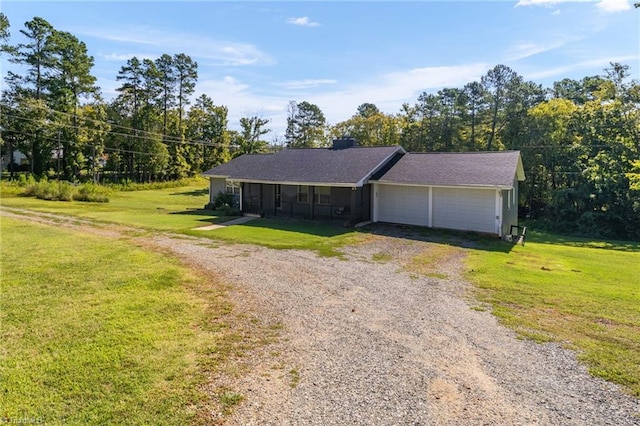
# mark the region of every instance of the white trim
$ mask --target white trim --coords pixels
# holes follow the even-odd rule
[[[495,232],[497,233],[498,237],[502,237],[502,192],[499,190],[496,191],[495,205],[495,209],[496,215],[495,214],[496,222],[495,220],[496,225]]]
[[[474,189],[491,189],[508,190],[513,188],[513,186],[493,185],[474,185],[470,184],[458,185],[442,185],[426,183],[408,183],[392,182],[380,180],[371,182],[385,185],[408,186],[428,187],[441,188],[451,188]]]
[[[330,187],[346,187],[353,188],[358,186],[362,186],[355,183],[340,183],[318,182],[305,182],[283,181],[256,180],[252,179],[242,179],[234,178],[232,179],[226,178],[235,182],[251,183],[280,185],[303,186]]]
[[[379,216],[378,209],[378,185],[374,183],[373,185],[372,183],[373,198],[372,202],[373,206],[373,211],[372,218],[373,222],[378,222],[378,214]]]
[[[400,152],[401,154],[405,154],[406,152],[402,147],[398,146],[396,150],[384,159],[366,175],[361,179],[357,182],[356,186],[362,186],[368,181],[370,177],[383,167],[383,166],[387,164],[390,159]]]
[[[243,210],[243,186],[241,185],[240,184],[239,202],[239,209],[241,213]]]
[[[429,186],[428,203],[428,227],[433,228],[433,186]]]

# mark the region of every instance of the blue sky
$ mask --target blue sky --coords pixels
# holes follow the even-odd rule
[[[361,103],[371,102],[387,113],[397,113],[404,102],[413,104],[421,92],[434,92],[444,87],[460,87],[479,78],[497,64],[506,64],[528,80],[548,86],[561,79],[601,74],[611,61],[630,65],[633,77],[638,78],[640,70],[640,9],[633,9],[631,0],[569,1],[565,0],[380,2],[376,1],[330,2],[132,1],[39,2],[2,0],[0,7],[11,22],[12,42],[21,42],[19,31],[25,22],[36,16],[46,19],[58,30],[71,32],[86,44],[95,61],[94,74],[106,100],[116,95],[118,70],[133,56],[155,59],[164,53],[186,53],[199,63],[196,95],[205,93],[229,108],[230,128],[237,128],[240,116],[255,115],[272,119],[270,138],[284,134],[287,105],[290,100],[311,102],[319,105],[331,124],[350,118]],[[3,57],[3,76],[9,66]]]

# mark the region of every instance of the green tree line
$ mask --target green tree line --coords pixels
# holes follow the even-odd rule
[[[548,88],[527,80],[506,65],[496,65],[478,80],[457,88],[444,88],[434,93],[422,93],[413,104],[405,103],[396,114],[385,114],[373,103],[363,103],[349,119],[330,125],[319,107],[307,101],[289,101],[284,142],[287,147],[326,147],[334,137],[351,136],[362,146],[400,145],[409,151],[470,151],[521,150],[527,179],[521,186],[521,214],[546,223],[553,229],[595,236],[640,239],[640,83],[630,78],[628,65],[613,63],[599,75],[559,80]],[[10,22],[0,13],[1,55],[19,66],[21,73],[7,72],[5,89],[2,93],[0,125],[3,152],[21,151],[27,156],[32,174],[60,176],[67,180],[129,179],[133,181],[154,181],[192,176],[243,153],[258,153],[277,148],[265,140],[270,120],[255,116],[240,118],[239,131],[228,130],[228,107],[216,104],[207,94],[194,99],[199,67],[186,53],[166,54],[155,60],[132,57],[118,70],[118,95],[110,101],[103,100],[92,73],[93,61],[84,43],[71,34],[55,30],[45,19],[35,17],[20,29],[22,43],[10,44]]]

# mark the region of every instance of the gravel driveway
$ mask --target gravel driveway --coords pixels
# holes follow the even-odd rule
[[[179,256],[188,264],[222,277],[230,286],[230,295],[238,313],[266,324],[278,325],[280,338],[251,352],[239,362],[249,368],[211,378],[211,393],[222,387],[241,393],[245,399],[225,423],[233,425],[491,425],[640,425],[640,401],[621,392],[616,386],[590,376],[576,360],[575,355],[556,344],[538,344],[517,339],[514,333],[499,324],[489,312],[471,309],[475,303],[464,294],[468,284],[461,278],[459,254],[439,264],[439,278],[419,276],[402,268],[407,260],[434,247],[429,242],[374,234],[368,243],[346,249],[348,260],[319,257],[313,252],[271,249],[169,235],[151,237],[135,237],[136,243]],[[42,213],[23,216],[24,211],[2,208],[0,215],[15,216],[19,212],[21,218],[93,232],[108,238],[118,238],[126,228],[97,226],[85,221]],[[220,413],[211,413],[212,422],[222,420]]]
[[[157,238],[152,243],[170,250],[200,267],[222,275],[233,288],[231,295],[239,309],[246,308],[260,317],[283,323],[282,338],[252,362],[250,374],[233,379],[230,385],[246,397],[227,424],[248,425],[444,425],[477,424],[526,425],[640,425],[640,405],[637,399],[622,394],[616,386],[592,377],[576,361],[574,354],[555,344],[538,344],[517,339],[514,333],[499,324],[489,312],[474,310],[464,294],[467,285],[459,274],[460,259],[452,256],[438,271],[448,278],[421,277],[405,271],[401,266],[405,260],[432,247],[428,242],[374,235],[369,243],[346,249],[348,260],[320,257],[310,252],[224,244],[216,248],[196,240]],[[381,252],[393,261],[374,261]]]

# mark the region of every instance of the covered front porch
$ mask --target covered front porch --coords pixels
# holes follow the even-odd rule
[[[263,216],[300,218],[314,220],[337,220],[353,224],[369,220],[371,216],[371,190],[369,184],[359,187],[337,187],[313,185],[299,185],[241,182],[239,196],[240,210],[244,213],[251,213]]]

